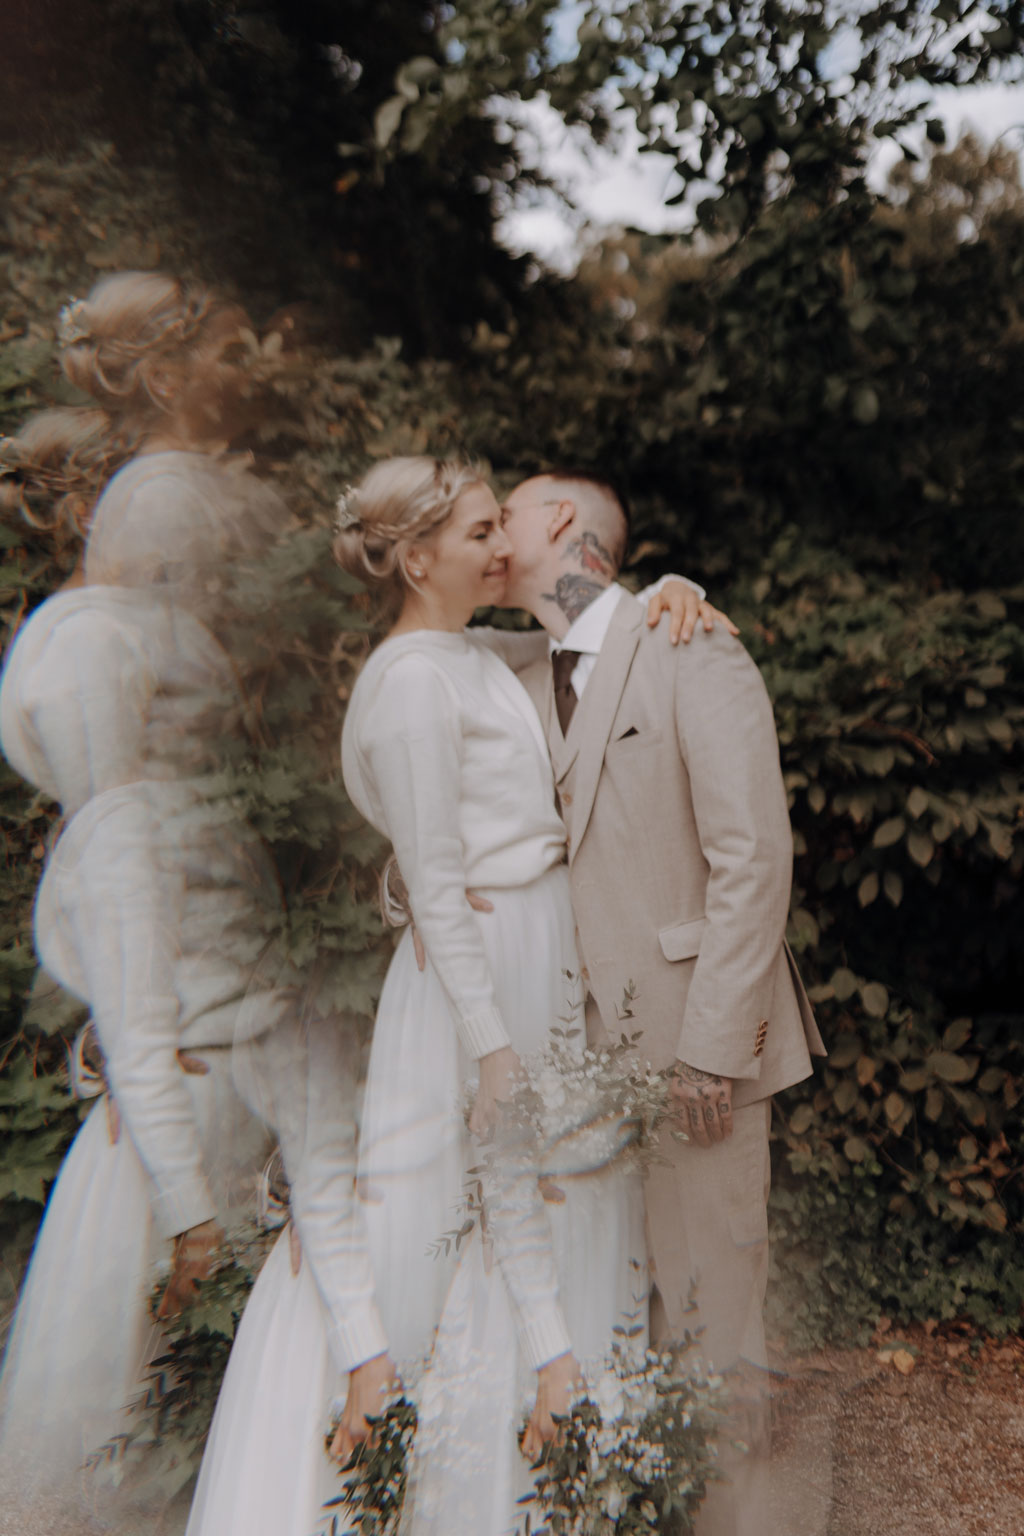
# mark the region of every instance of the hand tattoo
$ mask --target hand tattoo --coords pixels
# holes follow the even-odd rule
[[[575,621],[606,588],[606,584],[587,576],[575,574],[564,574],[557,579],[555,593],[541,594],[545,600],[555,602],[571,622]]]
[[[722,1086],[722,1077],[691,1066],[684,1062],[678,1061],[675,1067],[676,1074],[685,1081],[693,1085],[712,1084]]]

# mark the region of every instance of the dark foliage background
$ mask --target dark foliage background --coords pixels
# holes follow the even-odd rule
[[[672,567],[700,577],[741,624],[774,698],[798,847],[791,933],[833,1051],[828,1064],[776,1106],[774,1326],[794,1342],[867,1333],[877,1318],[970,1318],[992,1331],[1019,1330],[1024,1296],[1022,872],[1024,865],[1024,196],[1011,145],[945,144],[920,87],[1021,79],[1024,7],[992,0],[981,27],[958,0],[851,8],[728,0],[583,6],[575,51],[553,41],[554,0],[353,3],[198,0],[9,0],[0,118],[0,428],[69,393],[53,368],[58,305],[109,269],[154,266],[208,279],[242,298],[265,333],[288,305],[306,342],[273,370],[277,409],[251,448],[296,512],[297,531],[248,599],[268,619],[254,663],[262,731],[243,803],[279,856],[293,950],[356,1029],[367,1030],[386,953],[370,898],[381,851],[344,800],[335,759],[341,708],[368,639],[368,611],[328,561],[329,510],[339,487],[376,456],[460,448],[488,456],[500,483],[555,460],[599,464],[627,481],[638,515],[636,574]],[[62,1088],[68,1009],[34,986],[29,911],[50,812],[8,776],[0,787],[5,856],[0,893],[0,1004],[4,1011],[0,1187],[8,1312],[46,1190],[77,1117]],[[607,139],[614,87],[648,146],[673,155],[697,221],[689,238],[623,232],[596,243],[570,280],[508,255],[494,238],[497,212],[538,184],[505,127],[506,110],[543,95],[568,122]],[[0,602],[9,629],[60,577],[52,552],[21,524],[1,528]],[[867,185],[865,160],[881,138],[904,150],[883,194]],[[839,23],[859,40],[850,80],[834,78],[828,63]]]

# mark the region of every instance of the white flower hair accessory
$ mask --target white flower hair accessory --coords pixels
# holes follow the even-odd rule
[[[348,531],[360,526],[362,520],[358,508],[358,491],[356,487],[350,485],[344,487],[336,502],[336,527],[338,531]]]
[[[71,297],[61,308],[58,319],[57,337],[61,346],[67,346],[88,339],[91,333],[85,318],[87,310],[87,300]]]

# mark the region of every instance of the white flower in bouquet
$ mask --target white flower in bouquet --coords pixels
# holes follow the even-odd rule
[[[569,1536],[689,1536],[708,1479],[714,1475],[715,1454],[712,1438],[722,1407],[721,1382],[685,1368],[679,1358],[649,1352],[640,1366],[621,1351],[573,1405],[562,1427],[562,1439],[536,1471],[534,1494],[520,1502],[532,1505],[529,1529],[536,1531],[558,1530]]]
[[[615,1424],[622,1419],[626,1409],[626,1397],[622,1379],[614,1370],[607,1369],[589,1389],[588,1395],[600,1412],[603,1427]]]

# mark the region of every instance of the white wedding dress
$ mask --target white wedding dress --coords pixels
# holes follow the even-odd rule
[[[51,1195],[19,1301],[0,1380],[0,1483],[4,1506],[26,1536],[106,1527],[114,1518],[110,1486],[82,1470],[86,1457],[129,1427],[126,1409],[161,1338],[147,1311],[158,1262],[171,1256],[170,1236],[214,1216],[227,1223],[251,1204],[257,1175],[270,1150],[268,1132],[239,1098],[231,1073],[231,1051],[250,966],[230,940],[253,910],[260,861],[244,838],[228,837],[196,785],[175,776],[199,718],[229,716],[235,691],[227,659],[203,625],[147,593],[84,586],[59,592],[33,613],[12,644],[0,689],[0,740],[11,766],[62,806],[68,819],[48,858],[35,905],[35,943],[46,971],[89,1006],[122,1124],[115,1140],[106,1094],[100,1097],[68,1152]],[[183,1073],[177,1049],[194,1051],[208,1069],[204,1076]],[[171,744],[178,760],[169,765],[162,749]]]
[[[569,1348],[591,1369],[606,1360],[619,1330],[646,1316],[642,1199],[636,1177],[613,1167],[562,1180],[563,1203],[542,1203],[535,1177],[518,1178],[496,1197],[486,1240],[477,1221],[458,1245],[442,1238],[464,1224],[466,1187],[476,1156],[463,1116],[473,1091],[474,1059],[508,1043],[525,1059],[544,1048],[578,1002],[578,975],[562,825],[555,808],[551,768],[539,721],[526,692],[480,636],[430,631],[386,640],[370,658],[352,694],[343,739],[343,775],[353,803],[394,845],[428,957],[425,973],[417,970],[411,932],[398,943],[380,999],[361,1119],[357,1197],[349,1153],[333,1151],[344,1208],[294,1214],[307,1253],[296,1277],[282,1238],[258,1279],[234,1343],[192,1510],[187,1536],[309,1536],[332,1527],[323,1503],[342,1489],[323,1447],[331,1412],[342,1404],[347,1370],[387,1348],[418,1404],[419,1423],[401,1528],[409,1536],[503,1536],[517,1525],[516,1501],[532,1480],[516,1443],[535,1391],[535,1368]],[[334,1221],[345,1231],[332,1277],[318,1259],[314,1228]],[[493,903],[493,913],[474,913],[464,895],[476,887]],[[374,1296],[367,1295],[362,1258],[371,1258]]]

